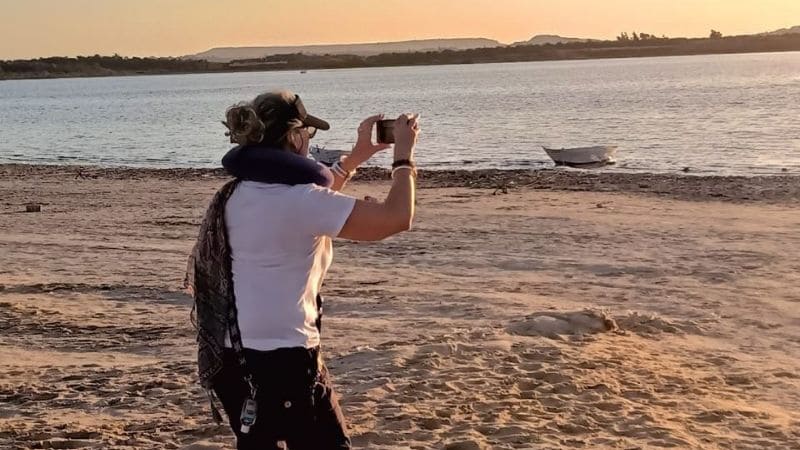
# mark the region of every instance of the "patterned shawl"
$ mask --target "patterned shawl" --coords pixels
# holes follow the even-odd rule
[[[216,193],[207,210],[195,245],[189,258],[184,286],[190,291],[194,298],[191,320],[197,331],[198,355],[198,375],[203,388],[210,389],[213,378],[223,367],[222,357],[227,329],[227,316],[230,302],[234,301],[231,254],[225,221],[225,205],[239,183],[239,178],[228,182]]]

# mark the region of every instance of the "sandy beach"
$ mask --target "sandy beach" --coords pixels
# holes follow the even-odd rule
[[[322,343],[357,448],[382,449],[800,449],[800,177],[736,178],[543,171],[423,172],[416,220],[413,231],[381,243],[336,242],[335,263],[325,285],[327,304]],[[0,164],[0,449],[231,449],[233,443],[228,427],[214,424],[195,375],[194,331],[188,319],[192,300],[181,290],[185,264],[206,205],[226,177],[213,170],[134,170]],[[381,197],[388,189],[385,171],[365,170],[346,192]],[[30,202],[41,205],[41,212],[24,212]]]

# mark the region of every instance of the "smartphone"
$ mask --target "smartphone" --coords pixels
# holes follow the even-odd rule
[[[394,131],[395,120],[381,120],[377,122],[377,139],[378,143],[383,143],[390,144],[395,143],[393,129]]]

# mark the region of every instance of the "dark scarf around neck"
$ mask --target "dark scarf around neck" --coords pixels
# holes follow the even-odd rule
[[[332,172],[328,168],[312,159],[298,155],[290,151],[255,145],[233,147],[222,159],[222,164],[228,173],[239,179],[251,181],[292,185],[313,183],[325,187],[331,187],[334,181]]]

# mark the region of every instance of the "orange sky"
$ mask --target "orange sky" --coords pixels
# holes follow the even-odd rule
[[[800,0],[387,0],[12,0],[0,0],[0,59],[26,58],[52,55],[105,54],[175,56],[199,52],[215,46],[253,46],[323,43],[349,43],[451,37],[487,37],[506,43],[528,39],[536,34],[557,34],[575,37],[612,38],[622,31],[640,31],[667,36],[706,36],[712,27],[728,35],[761,32],[800,24]]]

